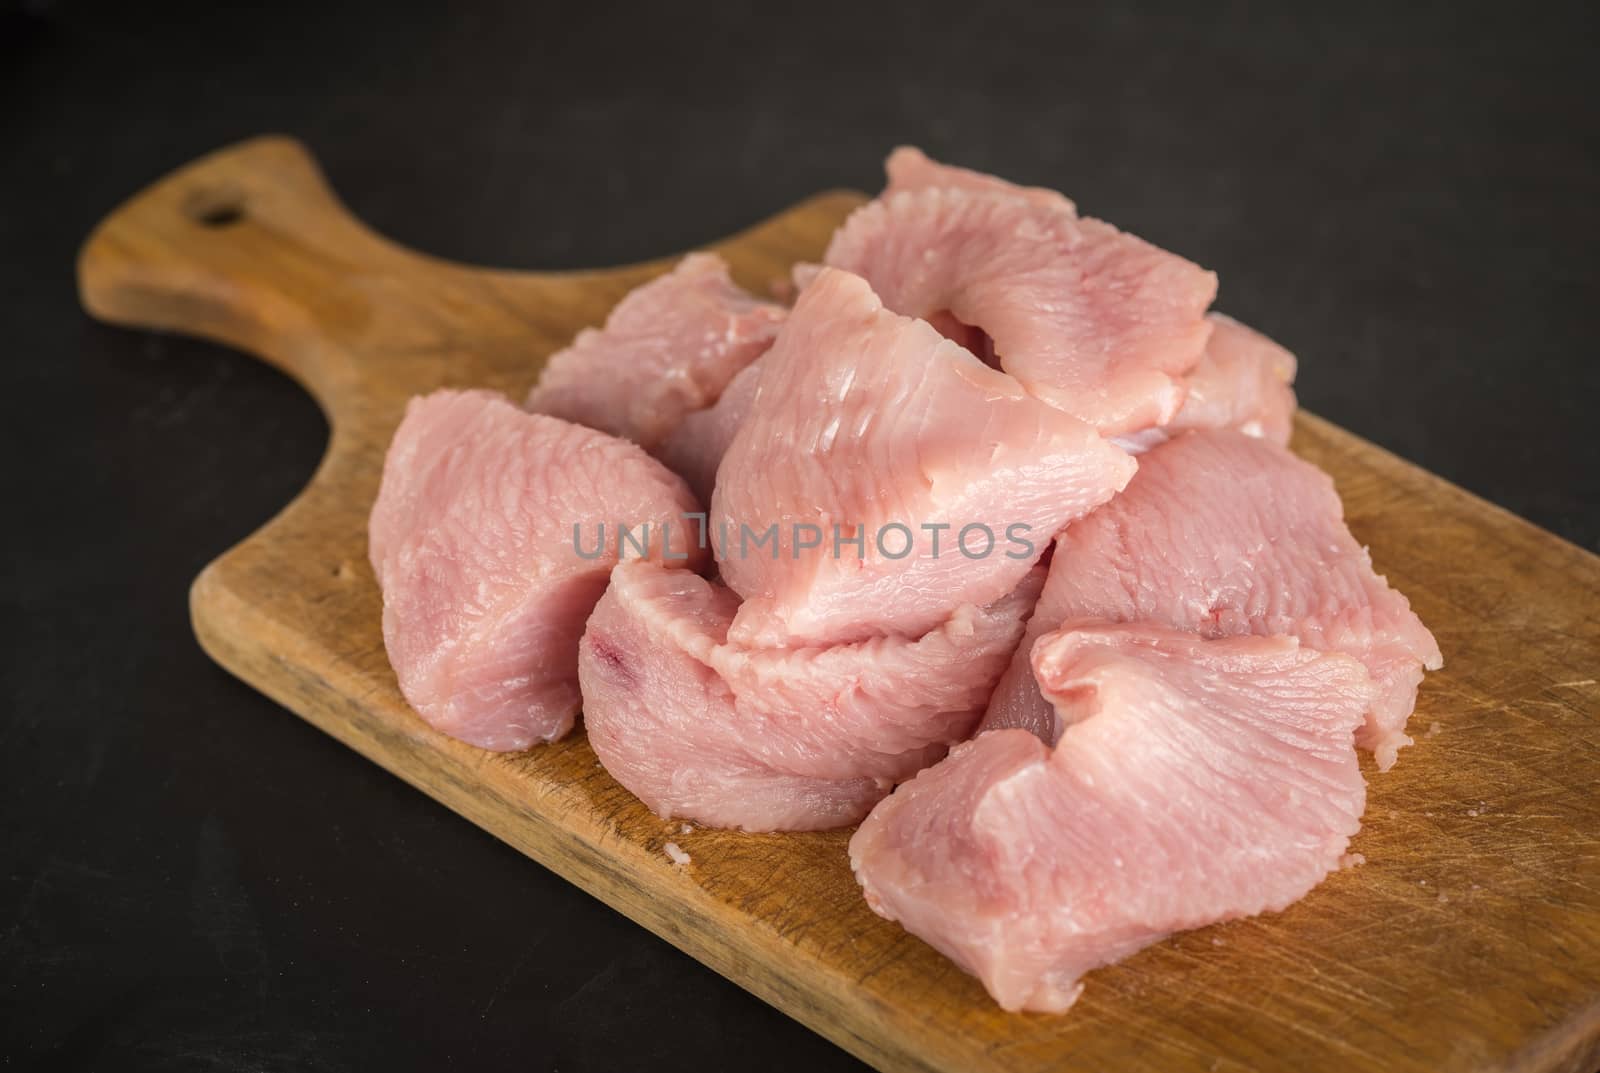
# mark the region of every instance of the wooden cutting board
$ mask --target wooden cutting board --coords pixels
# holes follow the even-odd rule
[[[1526,1070],[1590,1070],[1600,1051],[1600,560],[1308,414],[1299,415],[1294,449],[1335,475],[1353,530],[1438,636],[1448,666],[1426,680],[1411,727],[1418,742],[1387,775],[1373,773],[1365,827],[1353,846],[1367,863],[1335,875],[1288,912],[1183,934],[1089,977],[1084,997],[1065,1017],[1003,1014],[973,981],[919,941],[868,912],[846,865],[847,832],[772,836],[693,830],[654,817],[600,768],[583,734],[518,755],[489,754],[436,734],[406,708],[380,641],[380,597],[366,559],[365,526],[388,440],[408,397],[443,386],[493,386],[520,400],[547,355],[670,261],[603,271],[546,274],[472,269],[406,251],[368,231],[341,207],[303,148],[270,137],[224,150],[176,172],[116,210],[87,241],[78,267],[83,302],[94,315],[121,324],[193,333],[252,352],[292,374],[319,400],[333,429],[327,453],[308,488],[267,526],[208,566],[192,586],[193,623],[201,644],[221,665],[383,766],[881,1070]],[[762,290],[798,259],[815,258],[860,194],[824,193],[715,246],[745,285]],[[671,840],[693,857],[680,868],[662,850]]]

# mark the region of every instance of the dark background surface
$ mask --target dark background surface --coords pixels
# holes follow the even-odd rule
[[[228,677],[204,658],[187,629],[185,588],[205,562],[267,519],[307,479],[324,446],[325,423],[301,390],[263,365],[211,345],[103,328],[77,309],[72,256],[95,220],[146,183],[207,150],[265,131],[306,139],[353,210],[400,241],[465,261],[528,267],[603,265],[665,254],[726,234],[823,187],[877,188],[879,159],[895,142],[1070,194],[1084,208],[1220,271],[1222,307],[1298,352],[1304,405],[1592,550],[1600,540],[1596,438],[1597,124],[1585,82],[1596,26],[1579,8],[1499,4],[1291,15],[1235,7],[1203,18],[1151,10],[854,4],[751,17],[694,3],[436,6],[289,4],[247,15],[218,4],[0,4],[0,312],[4,329],[5,708],[0,720],[0,1054],[14,1067],[81,1069],[827,1070],[856,1068],[849,1057]]]

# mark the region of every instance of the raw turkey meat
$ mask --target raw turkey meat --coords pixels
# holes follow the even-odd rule
[[[1079,218],[1066,206],[979,185],[896,187],[894,181],[884,195],[853,213],[831,240],[824,261],[864,277],[891,310],[910,316],[948,318],[990,339],[999,364],[1028,391],[1112,436],[1170,422],[1184,402],[1184,377],[1199,361],[1212,327],[1203,314],[1216,295],[1216,276],[1185,260],[1095,219]]]
[[[1344,526],[1342,505],[1328,476],[1276,444],[1232,431],[1196,431],[1184,433],[1141,456],[1139,473],[1113,502],[1069,527],[1057,540],[1048,581],[1021,647],[991,701],[983,729],[1020,727],[1053,741],[1053,712],[1040,695],[1027,663],[1034,640],[1064,621],[1086,618],[1167,625],[1214,637],[1241,634],[1296,636],[1309,648],[1347,653],[1365,663],[1377,687],[1356,742],[1374,752],[1379,769],[1387,770],[1410,739],[1404,732],[1423,672],[1443,665],[1437,644],[1401,595],[1373,571],[1369,555]]]
[[[765,357],[754,361],[734,378],[711,407],[689,414],[654,452],[670,468],[682,476],[702,502],[711,501],[720,462],[747,415],[756,394],[757,383]],[[984,348],[981,333],[961,325],[952,318],[928,322],[944,336],[971,350]],[[1130,446],[1119,442],[1126,450]]]
[[[1192,428],[1230,428],[1286,446],[1290,439],[1297,401],[1292,386],[1297,366],[1294,355],[1267,337],[1222,314],[1213,312],[1207,315],[1214,329],[1199,363],[1185,379],[1187,391],[1183,406],[1168,425],[1115,437],[1120,446],[1138,452],[1165,441],[1178,432]]]
[[[746,649],[726,640],[739,600],[727,587],[652,562],[632,561],[618,565],[581,641],[579,664],[588,739],[608,771],[659,815],[755,831],[830,828],[857,821],[893,784],[939,758],[949,744],[969,734],[1022,632],[1022,623],[1042,584],[1042,569],[1029,572],[1018,590],[986,608],[964,607],[919,639],[887,638],[822,648]]]
[[[757,300],[731,282],[726,264],[713,253],[688,254],[672,271],[632,291],[613,309],[602,330],[585,329],[568,348],[551,356],[525,408],[605,431],[653,449],[686,415],[713,404],[730,380],[770,346],[786,314],[782,306]]]
[[[729,636],[744,645],[833,644],[892,634],[914,638],[936,627],[961,604],[986,605],[1017,586],[1056,531],[1109,499],[1127,483],[1137,463],[1080,421],[1039,401],[924,323],[886,311],[863,279],[827,268],[802,292],[776,344],[764,359],[750,409],[721,462],[710,516],[722,577],[743,599]],[[836,541],[837,536],[862,538],[861,546]],[[758,547],[746,532],[775,541]]]
[[[515,750],[558,738],[570,729],[579,706],[577,644],[588,615],[602,594],[620,551],[691,568],[706,559],[692,524],[681,517],[699,508],[683,482],[633,444],[555,418],[525,413],[492,391],[441,391],[412,401],[391,445],[369,527],[369,547],[383,594],[383,638],[404,695],[422,717],[440,731],[489,750]],[[620,543],[620,526],[630,527],[634,542]]]
[[[1207,314],[1214,328],[1201,359],[1185,380],[1186,402],[1169,425],[1116,436],[1113,442],[1135,454],[1170,439],[1173,434],[1191,428],[1231,428],[1287,446],[1297,405],[1292,387],[1297,365],[1294,355],[1263,335],[1222,314]],[[758,358],[736,376],[712,407],[688,415],[655,453],[685,479],[703,503],[710,501],[718,465],[749,409],[762,361]],[[988,340],[981,333],[945,314],[929,320],[943,335],[961,344],[991,365],[985,354]]]
[[[835,232],[821,264],[794,264],[780,305],[741,291],[718,256],[698,252],[621,299],[606,321],[551,358],[523,411],[492,392],[442,391],[412,402],[390,448],[369,526],[369,554],[383,594],[383,638],[405,697],[433,727],[486,749],[514,750],[567,733],[581,703],[590,744],[609,773],[659,816],[757,832],[858,827],[848,857],[870,906],[952,957],[1007,1010],[1062,1012],[1078,998],[1085,974],[1181,930],[1288,907],[1340,864],[1365,806],[1359,747],[1384,771],[1395,762],[1424,672],[1443,663],[1436,641],[1347,528],[1331,479],[1289,453],[1296,358],[1269,338],[1210,309],[1218,280],[1193,263],[1079,212],[1064,195],[937,162],[905,146],[888,157],[886,189]],[[683,876],[710,869],[669,842],[665,852]]]
[[[712,406],[687,415],[655,451],[657,457],[675,472],[682,476],[702,503],[710,503],[721,461],[748,412],[755,395],[764,358],[758,358],[735,376]]]
[[[1059,1013],[1076,1001],[1085,971],[1121,959],[1175,931],[1287,907],[1337,867],[1364,809],[1365,788],[1351,740],[1371,697],[1363,665],[1345,656],[1315,652],[1290,637],[1206,638],[1147,625],[1090,625],[1064,628],[1043,638],[1034,652],[1034,668],[1065,729],[1054,747],[1021,730],[992,731],[954,749],[946,760],[922,772],[874,809],[850,842],[850,860],[872,908],[932,944],[978,978],[1002,1007]]]
[[[1054,190],[1034,187],[1020,187],[1000,178],[964,168],[937,163],[915,147],[901,146],[892,151],[885,163],[887,179],[885,194],[933,188],[950,188],[991,193],[1004,193],[1024,198],[1034,204],[1072,215],[1076,212],[1073,202]]]
[[[1183,406],[1167,428],[1173,433],[1190,428],[1231,428],[1287,446],[1297,403],[1292,387],[1298,365],[1293,354],[1265,336],[1220,313],[1210,313],[1213,330],[1201,360],[1186,379],[1188,390]]]

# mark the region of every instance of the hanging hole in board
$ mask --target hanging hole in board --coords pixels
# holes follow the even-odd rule
[[[241,221],[245,215],[244,197],[239,192],[225,189],[198,189],[190,195],[185,204],[185,212],[188,217],[203,227],[217,229],[229,227]]]

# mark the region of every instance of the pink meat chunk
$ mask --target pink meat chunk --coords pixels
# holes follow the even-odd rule
[[[508,751],[559,738],[570,730],[580,703],[577,670],[578,639],[621,551],[685,568],[702,565],[706,557],[683,514],[700,509],[684,483],[635,445],[555,418],[525,413],[494,392],[444,390],[411,401],[386,458],[383,481],[369,521],[369,547],[383,594],[383,635],[403,694],[425,721],[446,734],[490,750]],[[618,538],[625,525],[633,542]]]
[[[1118,435],[1113,442],[1131,453],[1141,453],[1190,428],[1231,428],[1287,446],[1298,404],[1292,386],[1298,364],[1294,355],[1267,337],[1220,313],[1207,315],[1214,329],[1200,361],[1185,379],[1186,397],[1182,408],[1169,425]],[[702,502],[710,502],[718,465],[748,412],[763,359],[755,360],[735,377],[712,407],[689,415],[655,453],[671,468],[685,478]],[[992,343],[980,332],[945,313],[929,319],[932,326],[992,366]]]
[[[736,642],[751,646],[845,643],[883,635],[922,636],[963,605],[987,606],[1017,586],[1057,531],[1107,500],[1126,484],[1137,464],[1084,423],[1026,394],[1010,377],[987,367],[925,323],[888,312],[859,277],[829,268],[803,291],[778,341],[765,358],[748,416],[735,434],[718,472],[710,519],[723,579],[744,599],[730,632]],[[859,546],[835,538],[861,537]]]
[[[1216,276],[1183,259],[1105,224],[1025,197],[967,187],[930,187],[896,190],[854,212],[831,240],[825,262],[865,277],[890,309],[909,316],[949,318],[989,339],[1000,366],[1031,393],[1111,436],[1164,424],[1177,414],[1185,398],[1184,378],[1200,359],[1212,328],[1204,313],[1216,294]]]
[[[1232,429],[1286,446],[1290,440],[1297,401],[1292,386],[1298,366],[1294,355],[1267,337],[1222,314],[1214,312],[1208,315],[1214,329],[1199,363],[1185,379],[1187,391],[1183,407],[1168,425],[1117,437],[1118,444],[1134,452],[1146,450],[1189,428]]]
[[[603,329],[584,329],[569,347],[552,356],[526,402],[526,408],[623,437],[651,449],[671,433],[686,415],[711,405],[734,376],[770,346],[786,314],[782,306],[758,300],[732,283],[726,264],[715,254],[697,253],[686,256],[674,270],[632,291],[613,309]]]
[[[764,359],[757,359],[736,375],[713,406],[686,415],[676,430],[670,434],[656,450],[656,456],[675,472],[683,477],[702,503],[711,502],[720,463],[734,437],[743,423],[756,394],[757,386]]]
[[[1231,428],[1287,446],[1297,403],[1292,387],[1297,368],[1296,356],[1267,337],[1222,314],[1211,313],[1213,331],[1200,362],[1187,378],[1188,390],[1185,402],[1168,429],[1175,432],[1190,428]]]
[[[656,563],[633,561],[618,565],[581,641],[579,663],[588,739],[607,770],[659,815],[754,831],[824,829],[856,822],[893,784],[941,757],[948,745],[970,733],[996,680],[1010,657],[1043,579],[1041,569],[1029,574],[1017,591],[986,608],[962,607],[938,628],[915,640],[888,638],[832,647],[750,650],[726,639],[739,601],[730,589],[681,570],[669,570]]]
[[[1242,634],[1295,636],[1311,649],[1342,652],[1363,661],[1378,687],[1357,744],[1374,752],[1379,770],[1387,770],[1411,739],[1404,733],[1424,670],[1443,666],[1438,644],[1401,595],[1373,570],[1369,555],[1344,525],[1342,505],[1329,477],[1273,442],[1225,430],[1187,432],[1141,456],[1139,472],[1121,495],[1102,509],[1072,525],[1057,540],[1048,581],[1019,652],[994,693],[983,729],[1021,727],[1051,741],[1056,731],[1052,709],[1041,696],[1026,663],[1035,640],[1064,621],[1084,618],[1159,624],[1215,637]]]
[[[1365,790],[1351,738],[1370,699],[1370,683],[1359,661],[1302,647],[1293,637],[1204,637],[1150,626],[1089,624],[1048,634],[1035,649],[1033,666],[1065,729],[1054,747],[1019,729],[990,732],[953,749],[946,760],[922,772],[875,808],[850,841],[850,860],[871,908],[918,935],[979,978],[998,1003],[1008,1010],[1063,1012],[1079,997],[1083,973],[1127,956],[1173,932],[1288,907],[1337,867],[1364,809]]]
[[[712,407],[687,415],[678,427],[653,453],[671,469],[682,476],[703,503],[711,501],[721,460],[747,416],[754,398],[764,358],[758,358],[738,374]],[[963,327],[951,318],[943,323],[929,321],[941,334],[981,356],[973,348],[982,349],[981,333]]]
[[[1075,214],[1076,208],[1070,200],[1056,191],[1035,187],[1021,187],[994,176],[968,169],[935,162],[915,147],[901,146],[892,151],[885,163],[887,179],[885,194],[934,188],[957,189],[987,193],[1003,193],[1020,197],[1036,205],[1069,214]]]

